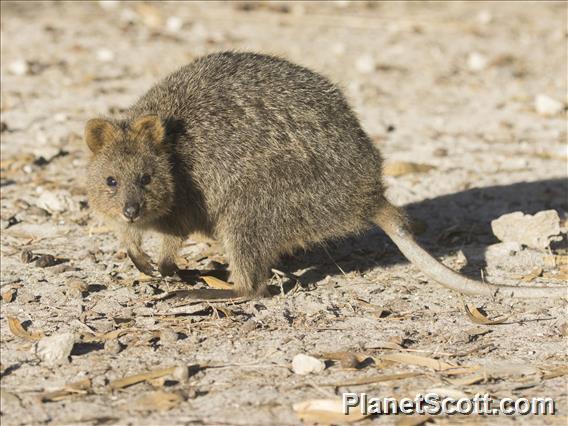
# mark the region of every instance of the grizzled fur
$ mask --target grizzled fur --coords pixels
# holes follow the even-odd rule
[[[88,191],[93,208],[116,223],[133,262],[143,272],[152,273],[151,261],[140,248],[141,235],[146,230],[156,230],[164,236],[158,267],[162,275],[171,275],[176,269],[174,258],[183,241],[191,233],[198,232],[221,240],[228,257],[236,290],[242,294],[262,293],[270,267],[282,254],[326,239],[339,237],[368,228],[386,204],[381,176],[382,160],[338,88],[319,74],[281,59],[258,54],[225,52],[202,57],[172,74],[152,88],[128,110],[122,120],[112,121],[96,119],[87,123],[86,140],[94,154],[88,173]],[[123,215],[128,202],[140,207],[138,216],[133,221]],[[115,178],[116,186],[108,186],[108,177]],[[143,183],[143,175],[151,176],[149,183]]]

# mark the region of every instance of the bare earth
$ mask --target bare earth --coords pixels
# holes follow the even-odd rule
[[[428,279],[407,262],[379,229],[284,259],[276,268],[299,277],[299,281],[273,276],[274,298],[249,301],[211,302],[196,298],[206,286],[197,273],[226,279],[226,262],[214,241],[188,240],[179,258],[183,279],[159,280],[141,276],[124,256],[109,229],[92,215],[87,204],[83,176],[88,157],[81,138],[84,122],[92,116],[118,114],[161,77],[202,54],[228,49],[249,50],[277,54],[318,71],[340,84],[368,131],[393,167],[405,160],[434,167],[413,173],[388,173],[389,197],[415,217],[420,241],[444,263],[468,275],[497,283],[556,286],[566,282],[565,250],[561,242],[544,251],[503,245],[492,235],[490,221],[506,213],[556,210],[562,219],[565,242],[568,183],[566,179],[566,124],[564,112],[538,113],[534,102],[539,94],[566,103],[566,3],[493,2],[387,3],[110,3],[1,3],[2,148],[1,353],[2,425],[130,424],[135,425],[205,424],[257,425],[302,423],[292,405],[311,399],[333,399],[348,391],[401,398],[431,391],[462,398],[485,392],[496,398],[554,397],[557,411],[555,416],[437,416],[434,424],[567,424],[567,301],[462,298]],[[51,364],[37,347],[39,337],[75,333],[71,355]],[[305,353],[326,361],[326,370],[303,376],[291,371],[292,358]],[[475,324],[466,314],[463,304],[484,309],[489,318],[508,317],[502,325]],[[428,419],[375,415],[359,424],[419,424]],[[123,387],[116,379],[176,366],[176,372],[156,372],[153,378]],[[353,381],[398,373],[414,373],[395,380],[389,377],[357,385]],[[155,238],[147,241],[148,252],[156,256]],[[470,368],[450,374],[447,364]]]

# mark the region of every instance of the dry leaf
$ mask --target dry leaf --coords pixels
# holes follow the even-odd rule
[[[346,352],[337,352],[325,353],[320,357],[327,359],[335,361],[339,361],[342,368],[351,369],[357,369],[360,365],[362,363],[369,358],[373,357],[364,354],[344,351]]]
[[[405,416],[401,418],[396,422],[396,426],[419,426],[423,425],[431,420],[431,417],[424,415],[412,415],[408,416]]]
[[[116,339],[126,334],[136,332],[140,330],[133,328],[127,328],[123,329],[114,330],[106,333],[102,333],[95,334],[86,332],[81,334],[82,341],[87,342],[104,342],[110,340]]]
[[[389,374],[364,377],[346,381],[339,384],[335,384],[332,386],[340,387],[358,385],[362,385],[378,383],[409,378],[415,377],[423,375],[423,373],[417,372],[406,372],[408,373]]]
[[[382,355],[381,359],[394,362],[411,365],[417,365],[426,367],[431,368],[438,371],[443,370],[451,369],[457,366],[448,363],[431,358],[414,355],[403,353],[394,353],[390,354]]]
[[[202,276],[201,279],[203,279],[208,286],[219,290],[232,290],[234,287],[230,284],[224,281],[212,276]]]
[[[115,380],[111,382],[109,386],[114,390],[119,389],[126,387],[145,381],[156,379],[164,376],[171,375],[175,371],[177,367],[172,367],[168,368],[155,370],[145,373],[138,374]]]
[[[159,390],[145,394],[135,400],[133,408],[137,410],[146,411],[152,411],[156,410],[161,411],[166,411],[171,409],[178,405],[183,399],[181,394]]]
[[[341,399],[315,399],[294,404],[293,409],[302,421],[308,423],[328,424],[345,423],[350,423],[357,422],[369,416],[361,413],[359,409],[351,409],[348,415],[344,413],[343,404]]]
[[[16,317],[7,317],[8,326],[12,334],[18,337],[31,341],[35,341],[39,340],[43,337],[43,333],[41,331],[27,332]]]
[[[46,392],[40,395],[41,402],[48,402],[59,401],[68,397],[73,396],[80,394],[87,394],[91,388],[91,380],[87,378],[86,379],[66,385],[63,389],[55,391],[50,392]]]
[[[390,162],[386,164],[383,169],[383,174],[387,176],[395,176],[393,177],[414,173],[421,173],[429,171],[436,168],[435,166],[410,162],[402,161],[397,161],[395,162]]]
[[[550,379],[566,375],[568,374],[568,366],[561,366],[548,371],[544,373],[543,378],[544,379]]]
[[[475,366],[465,367],[458,367],[444,371],[443,374],[449,376],[453,376],[472,373],[478,371],[482,368],[479,364]]]
[[[464,308],[468,317],[469,317],[471,321],[478,324],[489,325],[495,325],[504,323],[507,319],[507,317],[502,318],[493,320],[489,319],[487,316],[480,312],[478,308],[474,307],[464,304]]]
[[[564,282],[568,281],[568,265],[561,265],[559,269],[560,270],[548,272],[542,274],[542,277],[548,280],[559,280],[563,282]]]
[[[529,282],[533,281],[537,278],[540,277],[543,272],[543,268],[538,266],[537,266],[530,272],[519,277],[523,282]]]
[[[545,266],[554,267],[566,265],[568,265],[568,254],[562,254],[560,255],[551,255],[545,256],[544,261]]]
[[[9,303],[13,301],[15,298],[16,294],[16,290],[12,288],[2,293],[2,299],[5,303]]]
[[[449,382],[455,385],[462,386],[466,386],[478,383],[484,380],[486,376],[481,373],[477,373],[464,377],[452,379],[448,379]]]
[[[233,312],[229,309],[225,307],[221,306],[215,306],[211,305],[214,311],[219,311],[223,313],[227,318],[233,316]]]

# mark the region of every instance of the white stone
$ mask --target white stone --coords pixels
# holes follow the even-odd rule
[[[126,23],[133,23],[137,21],[138,20],[138,16],[135,11],[129,8],[125,8],[121,10],[120,15],[120,20]]]
[[[116,9],[119,5],[119,1],[117,0],[99,0],[98,5],[105,10],[112,10]]]
[[[54,116],[54,121],[61,123],[67,121],[68,117],[66,113],[60,112],[62,113],[56,113]]]
[[[478,52],[472,52],[468,57],[468,61],[467,59],[468,66],[471,71],[480,71],[484,70],[487,66],[488,64],[488,60],[486,56]]]
[[[356,69],[361,73],[366,74],[370,73],[374,71],[376,67],[376,64],[374,59],[371,55],[367,54],[364,54],[357,59],[355,65]]]
[[[493,18],[492,13],[487,10],[482,10],[478,13],[477,18],[478,22],[484,25],[486,25],[492,22]]]
[[[46,210],[52,213],[59,213],[63,212],[67,210],[71,207],[71,201],[69,197],[64,194],[55,192],[47,191],[43,191],[36,201],[37,206]]]
[[[99,49],[96,53],[97,60],[101,61],[102,62],[108,62],[112,61],[115,57],[115,56],[114,52],[109,49],[103,48],[104,49]]]
[[[560,219],[558,213],[554,210],[540,211],[534,215],[526,215],[521,212],[517,212],[506,214],[491,222],[492,231],[497,238],[504,242],[514,242],[536,249],[545,250],[550,244],[550,242],[558,240],[560,232]]]
[[[544,116],[552,116],[558,114],[564,110],[564,104],[548,96],[543,94],[538,94],[535,99],[535,108],[538,113]]]
[[[62,333],[42,338],[37,344],[35,348],[35,352],[42,361],[50,365],[59,364],[67,361],[73,348],[75,341],[75,335],[72,333]]]
[[[345,44],[339,42],[339,43],[334,43],[331,49],[334,54],[339,56],[344,54],[346,50],[346,48]]]
[[[29,70],[29,66],[27,62],[24,60],[20,60],[13,62],[9,65],[8,69],[9,69],[10,73],[21,76],[27,74]]]
[[[322,361],[314,357],[302,354],[298,354],[293,358],[292,365],[292,369],[295,374],[304,375],[321,372],[325,369],[325,363]]]
[[[180,18],[176,16],[172,16],[167,19],[166,23],[166,27],[168,31],[175,32],[179,32],[181,29],[183,25],[183,20]]]

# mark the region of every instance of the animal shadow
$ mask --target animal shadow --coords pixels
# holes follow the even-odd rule
[[[498,242],[491,229],[491,221],[505,214],[518,211],[528,214],[534,214],[543,210],[555,209],[560,215],[565,215],[568,210],[568,179],[554,179],[478,188],[425,200],[404,206],[411,220],[426,224],[426,231],[417,236],[417,240],[436,257],[453,253],[461,249],[467,258],[483,258],[487,246]],[[326,243],[282,260],[278,267],[286,271],[310,268],[300,277],[303,285],[317,282],[329,275],[354,271],[364,272],[379,266],[386,266],[407,261],[388,237],[376,227],[360,235]],[[474,268],[466,268],[460,272],[477,280],[479,264]]]

